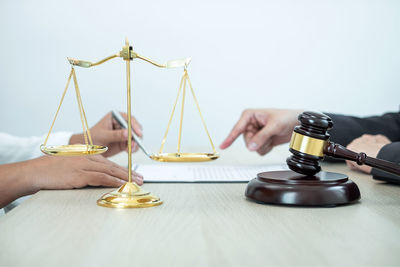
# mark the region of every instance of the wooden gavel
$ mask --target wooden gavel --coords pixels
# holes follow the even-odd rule
[[[309,175],[313,175],[321,171],[319,161],[323,159],[325,155],[335,158],[353,161],[360,165],[366,165],[400,176],[400,165],[395,163],[367,156],[364,152],[357,153],[347,149],[342,145],[334,143],[329,140],[330,136],[327,131],[333,126],[332,118],[324,114],[316,112],[304,112],[297,117],[301,124],[300,126],[295,127],[292,136],[289,149],[292,154],[286,161],[290,169],[298,173]]]

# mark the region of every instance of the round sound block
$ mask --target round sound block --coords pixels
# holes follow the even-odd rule
[[[289,170],[283,171],[275,171],[259,173],[256,177],[248,183],[245,194],[248,199],[261,203],[279,204],[286,205],[311,206],[331,206],[351,203],[360,199],[360,192],[356,184],[352,181],[344,174],[328,172],[320,172],[312,176],[303,175]]]

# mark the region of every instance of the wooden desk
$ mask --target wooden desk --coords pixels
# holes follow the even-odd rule
[[[42,191],[0,219],[0,266],[194,266],[255,266],[278,265],[400,265],[400,187],[374,181],[370,176],[346,170],[345,164],[322,166],[327,170],[347,173],[359,186],[362,194],[361,201],[357,204],[332,208],[299,208],[257,204],[247,201],[244,196],[245,184],[147,184],[143,187],[160,196],[166,203],[156,208],[119,210],[96,206],[96,200],[109,189],[91,189],[56,191]],[[239,154],[227,151],[215,164],[232,162],[253,163],[283,162],[288,152],[278,150],[263,158],[247,152]]]

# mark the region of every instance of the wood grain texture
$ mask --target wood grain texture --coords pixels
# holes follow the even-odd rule
[[[78,190],[42,191],[0,219],[0,266],[255,266],[278,265],[400,265],[400,187],[374,181],[370,176],[346,170],[345,164],[322,166],[324,170],[344,172],[359,185],[362,199],[357,204],[332,208],[298,208],[257,204],[246,200],[244,196],[245,184],[147,184],[143,187],[164,199],[164,204],[155,208],[118,210],[96,206],[96,200],[111,189],[90,188]],[[277,151],[270,156],[262,158],[248,156],[254,164],[274,162],[273,156],[280,157]],[[228,151],[222,163],[235,162],[238,154]]]

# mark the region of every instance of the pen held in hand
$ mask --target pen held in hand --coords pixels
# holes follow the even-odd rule
[[[122,128],[127,129],[128,129],[128,125],[126,121],[121,115],[118,111],[113,110],[112,112],[112,116]],[[149,157],[151,157],[147,150],[145,148],[143,144],[140,139],[132,129],[132,137],[135,142],[144,153]]]

